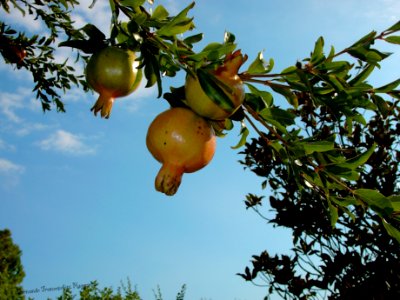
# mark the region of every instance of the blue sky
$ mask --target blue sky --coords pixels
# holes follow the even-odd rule
[[[154,191],[154,179],[160,167],[147,151],[145,141],[147,127],[155,116],[168,107],[166,102],[157,98],[154,90],[141,88],[133,95],[116,101],[110,120],[92,117],[90,108],[98,96],[75,89],[64,95],[67,113],[43,113],[31,90],[33,86],[29,74],[13,69],[2,62],[0,67],[0,228],[11,228],[14,240],[23,250],[22,259],[26,274],[23,288],[28,289],[87,283],[96,279],[104,286],[118,286],[121,281],[129,277],[144,299],[153,299],[153,289],[160,285],[165,299],[173,299],[183,283],[187,285],[187,299],[239,300],[264,298],[266,290],[245,282],[237,274],[250,264],[251,255],[258,254],[265,249],[273,254],[289,251],[291,237],[287,231],[272,227],[250,210],[246,210],[243,201],[247,193],[263,193],[260,186],[262,179],[247,171],[237,162],[241,157],[231,148],[238,140],[238,127],[226,137],[218,140],[217,151],[210,165],[196,173],[184,175],[181,187],[173,198]],[[396,0],[318,0],[212,1],[198,1],[190,14],[195,17],[196,31],[205,33],[204,41],[199,48],[210,42],[221,41],[225,30],[235,33],[239,48],[252,59],[262,50],[266,59],[274,58],[277,72],[308,56],[319,36],[324,36],[327,47],[333,44],[338,51],[372,30],[382,31],[397,21],[400,15],[400,2]],[[73,13],[78,27],[90,22],[107,32],[110,16],[106,1],[99,1],[93,10],[87,9],[91,1],[86,0]],[[396,52],[371,79],[377,85],[399,78],[400,60],[398,49],[382,44],[383,49]],[[29,33],[43,33],[43,28],[29,18],[23,19],[17,11],[8,16],[1,12],[0,19],[16,23]],[[187,6],[191,1],[155,1],[175,13]],[[164,89],[183,84],[182,75],[177,78],[164,80]],[[34,294],[36,300],[54,297],[60,293],[41,292]],[[56,56],[60,60],[69,55],[68,49],[61,49]]]

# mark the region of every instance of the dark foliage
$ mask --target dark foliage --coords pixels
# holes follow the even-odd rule
[[[258,175],[265,178],[265,184],[273,194],[268,199],[274,216],[268,220],[271,224],[291,229],[293,236],[293,247],[289,254],[269,255],[267,251],[253,257],[251,268],[247,267],[241,276],[248,281],[264,281],[269,294],[278,293],[285,299],[303,299],[316,298],[339,299],[400,299],[400,248],[398,242],[388,235],[382,220],[371,210],[357,203],[351,203],[351,198],[342,198],[343,191],[337,189],[335,197],[351,204],[347,209],[339,209],[336,227],[331,225],[329,203],[313,188],[299,189],[295,178],[288,176],[287,167],[274,152],[264,138],[257,138],[246,144],[241,163]],[[335,147],[341,147],[348,154],[356,153],[372,147],[375,142],[378,146],[360,171],[360,178],[352,183],[352,189],[362,188],[375,189],[387,196],[399,194],[399,162],[400,128],[398,122],[400,113],[399,100],[394,101],[385,101],[386,114],[377,113],[371,116],[366,126],[356,125],[352,130],[347,126],[341,126],[339,120],[326,109],[316,109],[310,101],[303,102],[295,113],[306,125],[307,131],[322,138],[337,131],[341,137],[336,143]],[[267,206],[259,196],[248,195],[245,204],[260,213],[263,205]],[[274,136],[270,133],[265,136],[273,141]]]
[[[21,262],[20,258],[21,252],[18,246],[14,244],[12,240],[11,233],[8,229],[0,230],[0,299],[23,299],[23,292],[21,284],[25,275]]]

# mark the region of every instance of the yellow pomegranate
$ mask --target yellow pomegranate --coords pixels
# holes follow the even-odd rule
[[[148,149],[155,159],[163,164],[155,180],[155,186],[156,190],[169,195],[174,195],[177,191],[181,182],[183,174],[198,171],[210,162],[215,152],[216,144],[216,138],[213,129],[206,120],[187,108],[176,107],[167,110],[159,114],[151,123],[147,132],[146,143]]]
[[[214,71],[212,73],[216,78],[229,88],[230,91],[224,90],[225,94],[228,96],[232,103],[232,109],[225,109],[221,107],[208,97],[201,86],[198,78],[188,74],[185,83],[185,90],[186,100],[189,107],[198,114],[206,118],[214,120],[224,120],[233,114],[240,106],[243,103],[245,95],[244,87],[243,83],[238,75],[238,71],[241,66],[246,60],[247,56],[243,56],[239,49],[226,57],[224,64],[219,67]]]
[[[127,96],[137,89],[140,83],[142,77],[142,73],[141,69],[137,69],[138,64],[134,52],[116,47],[112,46],[109,46],[93,54],[88,63],[85,70],[86,79],[90,87],[100,94],[97,101],[91,109],[96,116],[99,111],[102,118],[109,118],[114,100],[115,98]]]

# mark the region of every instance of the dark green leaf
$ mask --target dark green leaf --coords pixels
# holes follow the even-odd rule
[[[271,108],[266,108],[262,110],[259,114],[263,119],[277,128],[282,132],[287,133],[287,131],[286,127],[287,127],[294,124],[295,115],[294,115],[288,111],[281,109],[277,107],[269,107]]]
[[[365,45],[369,46],[373,41],[376,36],[377,32],[375,31],[373,31],[371,32],[360,39],[350,47],[353,48],[357,48],[361,46],[362,47],[367,46]]]
[[[389,53],[384,53],[377,51],[379,50],[371,49],[372,50],[362,47],[359,47],[355,48],[349,48],[348,53],[354,57],[363,61],[366,62],[373,64],[378,65],[377,63],[381,61],[390,55]]]
[[[85,53],[90,54],[94,53],[98,51],[102,48],[106,46],[106,44],[102,42],[97,44],[89,40],[68,40],[70,41],[66,41],[59,43],[58,47],[70,47],[81,50]]]
[[[391,195],[393,196],[389,196],[388,198],[391,202],[394,209],[394,211],[399,213],[400,211],[400,195]]]
[[[354,194],[367,204],[374,210],[378,213],[380,214],[381,213],[390,214],[393,212],[393,208],[390,200],[379,192],[380,191],[369,189],[358,189],[354,191]]]
[[[362,71],[351,80],[349,82],[350,85],[356,85],[365,81],[375,68],[375,65],[369,64],[362,70]]]
[[[344,167],[341,165],[336,165],[332,166],[326,166],[325,169],[327,172],[339,177],[352,181],[358,180],[359,178],[359,173],[349,168]]]
[[[314,65],[315,65],[321,62],[325,58],[323,52],[324,41],[323,37],[320,37],[316,42],[315,44],[314,51],[313,51],[310,59],[310,63]]]
[[[400,232],[397,228],[390,224],[384,219],[383,218],[382,223],[389,235],[396,239],[400,244]]]
[[[316,141],[312,142],[305,142],[301,143],[303,146],[307,155],[308,155],[314,152],[324,152],[329,151],[334,149],[334,143],[330,141]]]
[[[98,29],[95,25],[91,24],[86,24],[82,29],[92,41],[103,41],[106,37],[104,33]]]
[[[328,205],[330,216],[330,220],[332,228],[333,226],[334,228],[338,219],[338,208],[332,204],[332,203],[329,199],[328,204]]]
[[[295,108],[299,107],[298,106],[298,101],[297,97],[289,87],[285,87],[281,85],[272,83],[270,83],[270,87],[276,92],[284,96],[291,105]]]
[[[400,21],[399,21],[393,25],[388,29],[387,28],[386,32],[389,31],[394,31],[392,32],[397,31],[399,31],[400,29]]]
[[[272,94],[266,91],[260,90],[258,89],[254,86],[248,83],[246,83],[250,91],[253,95],[258,96],[259,97],[251,97],[249,98],[252,106],[256,111],[258,111],[266,107],[269,107],[273,105],[273,98]],[[255,98],[260,99],[256,101],[261,101],[261,103],[254,103]]]
[[[376,105],[379,111],[384,118],[385,118],[389,115],[390,109],[390,107],[386,101],[381,97],[375,94],[374,93],[371,97],[373,101]]]
[[[144,58],[144,73],[147,80],[146,88],[150,87],[157,83],[158,89],[158,97],[161,97],[162,93],[162,88],[161,79],[158,62],[155,56],[151,54],[147,54]]]
[[[236,38],[234,34],[230,32],[228,32],[226,31],[224,35],[224,43],[227,44],[233,44],[235,42],[235,38]]]
[[[375,150],[377,145],[376,144],[372,144],[374,145],[365,152],[351,159],[347,160],[339,165],[339,166],[350,169],[354,170],[360,166],[361,166],[366,163],[372,154]]]
[[[248,134],[249,136],[249,131],[247,127],[242,123],[242,127],[240,132],[240,136],[241,136],[240,140],[237,145],[230,147],[233,149],[237,149],[245,145]]]
[[[188,37],[183,40],[184,43],[190,45],[191,45],[200,41],[203,39],[203,34],[201,33],[194,35]]]
[[[145,0],[119,0],[120,4],[124,6],[135,8],[139,7],[145,3]]]
[[[197,74],[201,87],[208,97],[222,109],[228,111],[234,111],[235,107],[232,101],[220,86],[225,86],[215,76],[206,71],[202,69],[198,69]]]
[[[385,93],[390,92],[396,88],[400,83],[400,78],[392,82],[381,87],[375,89],[375,92],[378,93]]]

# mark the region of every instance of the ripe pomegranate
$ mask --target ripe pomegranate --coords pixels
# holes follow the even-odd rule
[[[97,101],[91,109],[96,116],[99,111],[101,112],[101,117],[109,118],[111,111],[114,99],[118,97],[123,97],[129,95],[138,88],[142,77],[142,73],[141,69],[137,69],[138,64],[135,54],[131,51],[112,46],[109,46],[93,54],[88,63],[85,70],[87,82],[92,89],[99,93],[99,97]]]
[[[206,118],[214,120],[224,120],[233,114],[240,106],[244,102],[245,93],[243,83],[238,75],[238,71],[242,64],[247,60],[247,56],[241,54],[240,49],[226,56],[224,63],[211,73],[220,81],[231,89],[230,93],[224,90],[225,94],[229,97],[233,104],[234,108],[228,111],[219,106],[211,99],[207,95],[202,89],[198,78],[188,74],[186,78],[185,89],[187,104],[190,108],[198,114]]]
[[[198,115],[188,108],[176,107],[167,110],[159,114],[150,125],[147,133],[146,144],[148,149],[155,159],[163,164],[155,180],[155,186],[156,190],[169,195],[174,195],[178,189],[182,179],[183,173],[189,173],[197,171],[207,165],[211,160],[215,152],[216,144],[216,138],[213,129],[206,120]]]

